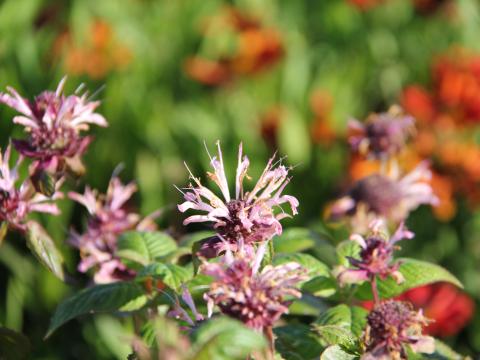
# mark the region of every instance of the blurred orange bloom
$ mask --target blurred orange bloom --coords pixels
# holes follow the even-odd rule
[[[331,115],[333,104],[333,99],[330,93],[324,90],[315,90],[310,97],[310,106],[314,115],[314,119],[311,125],[311,133],[312,139],[315,143],[319,143],[329,146],[337,139],[337,134],[331,126]]]
[[[207,23],[206,28],[210,26],[221,26],[214,32],[218,34],[230,31],[235,35],[237,44],[234,53],[220,55],[215,59],[208,59],[199,55],[188,58],[185,63],[185,72],[193,79],[203,84],[211,86],[223,85],[238,76],[252,75],[265,70],[277,63],[284,56],[284,47],[280,34],[274,29],[266,27],[256,18],[233,7],[226,7],[215,16]]]
[[[283,111],[281,107],[277,105],[272,107],[265,112],[260,118],[260,130],[262,137],[268,146],[272,149],[277,149],[277,136],[280,124],[281,124]]]
[[[100,79],[106,76],[109,72],[124,69],[131,61],[132,55],[129,49],[125,46],[117,41],[112,28],[108,23],[100,19],[98,19],[91,24],[86,40],[81,44],[76,44],[69,30],[65,31],[57,37],[53,47],[53,55],[55,59],[62,59],[66,72],[75,75],[81,75],[85,74],[94,79]]]

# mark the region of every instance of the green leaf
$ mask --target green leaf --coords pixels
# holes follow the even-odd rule
[[[118,246],[117,255],[123,259],[129,261],[145,266],[170,254],[177,249],[177,245],[174,239],[165,233],[159,232],[146,232],[133,231],[122,234],[119,239]]]
[[[192,337],[193,343],[192,347],[193,353],[192,360],[214,360],[244,359],[253,352],[262,350],[266,345],[266,339],[260,334],[255,332],[236,320],[224,317],[220,317],[204,322],[200,327],[193,332]]]
[[[38,223],[34,221],[27,222],[27,245],[40,262],[45,266],[56,276],[63,281],[64,280],[63,261],[63,256],[57,248],[54,242],[42,226]]]
[[[337,245],[337,255],[338,263],[343,266],[349,266],[350,264],[348,257],[358,258],[361,249],[359,245],[355,241],[348,240],[344,241],[343,241]]]
[[[274,329],[276,337],[275,343],[276,349],[282,356],[286,360],[300,360],[317,359],[322,351],[323,347],[307,325],[298,324],[279,327]]]
[[[18,360],[27,359],[30,352],[30,343],[28,339],[25,335],[4,327],[0,327],[0,359],[5,360]]]
[[[364,320],[363,315],[367,316],[358,308],[351,308],[346,305],[342,304],[329,309],[320,315],[313,325],[313,329],[319,336],[322,341],[326,346],[338,344],[347,349],[351,350],[355,350],[357,346],[357,339],[359,331],[359,327],[361,327]]]
[[[136,280],[140,280],[142,281],[147,278],[151,277],[162,280],[164,284],[175,290],[177,290],[184,283],[191,279],[193,275],[189,269],[172,264],[155,263],[146,266],[137,274]]]
[[[310,249],[315,246],[315,233],[308,229],[304,228],[291,228],[284,230],[282,234],[278,236],[273,238],[274,249],[276,253],[294,253],[299,252]]]
[[[367,320],[367,316],[369,312],[365,309],[357,306],[353,306],[350,308],[351,314],[351,330],[354,335],[358,337],[360,337],[364,330],[366,326]]]
[[[301,265],[306,270],[309,277],[312,278],[320,276],[330,276],[330,271],[328,266],[312,256],[308,254],[298,253],[293,254],[284,254],[278,255],[274,257],[273,264],[276,265],[284,264],[290,262],[295,262]]]
[[[400,266],[399,271],[403,274],[405,281],[398,285],[395,280],[390,277],[384,280],[378,281],[378,287],[380,298],[390,298],[401,294],[409,289],[436,282],[442,281],[451,283],[461,288],[463,287],[459,280],[453,275],[445,269],[435,264],[413,259],[405,258],[399,260],[403,263]],[[362,300],[367,300],[372,299],[371,289],[369,283],[365,283],[361,285],[356,293],[356,297]]]
[[[357,359],[357,357],[348,353],[342,349],[339,345],[332,345],[334,346],[330,346],[320,355],[320,360],[350,360]]]
[[[337,283],[335,279],[331,277],[318,276],[308,281],[302,285],[302,290],[310,293],[316,296],[321,297],[329,297],[335,294],[337,290]]]
[[[133,311],[139,309],[147,302],[147,298],[141,285],[134,282],[115,282],[117,283],[97,285],[83,290],[77,294],[61,303],[57,308],[51,320],[50,326],[46,335],[48,337],[59,327],[68,321],[81,315],[89,313],[121,311]]]

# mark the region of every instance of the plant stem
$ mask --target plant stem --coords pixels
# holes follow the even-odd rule
[[[266,327],[264,330],[264,334],[266,337],[268,342],[269,348],[267,359],[272,360],[274,359],[275,350],[274,337],[272,329],[272,327]]]
[[[377,276],[373,276],[371,283],[371,286],[374,299],[375,305],[379,304],[380,302],[380,298],[378,292],[376,277]]]

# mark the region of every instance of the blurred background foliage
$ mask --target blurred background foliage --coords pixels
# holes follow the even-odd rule
[[[198,175],[209,165],[203,143],[211,148],[217,139],[221,139],[228,168],[235,167],[237,145],[241,140],[253,166],[252,175],[258,174],[276,148],[295,169],[289,192],[300,199],[300,215],[287,223],[287,227],[301,224],[322,227],[325,205],[337,196],[348,181],[349,155],[345,140],[347,120],[352,116],[363,120],[372,111],[386,111],[391,104],[400,102],[402,91],[412,83],[432,87],[432,62],[440,55],[457,46],[480,53],[480,4],[475,0],[315,0],[295,1],[277,0],[255,1],[188,0],[165,1],[143,0],[3,0],[0,4],[0,89],[13,85],[23,95],[32,97],[45,89],[53,89],[64,74],[68,75],[67,89],[72,91],[82,82],[102,101],[100,111],[111,123],[108,129],[92,129],[96,137],[85,158],[88,170],[85,178],[70,187],[80,189],[87,183],[104,191],[117,164],[123,164],[122,179],[138,181],[140,191],[136,203],[144,214],[162,208],[161,225],[177,235],[195,228],[183,229],[175,206],[181,197],[172,184],[183,185],[187,180],[184,160]],[[54,307],[75,288],[81,288],[88,280],[75,272],[78,256],[65,242],[69,226],[81,226],[84,213],[65,200],[61,217],[44,219],[49,231],[66,255],[71,284],[65,285],[48,273],[32,258],[21,239],[10,236],[0,249],[0,324],[28,335],[35,359],[124,359],[130,350],[124,341],[126,331],[133,326],[129,321],[106,316],[71,322],[46,342],[42,340]],[[480,301],[480,212],[467,203],[468,193],[456,199],[456,213],[438,220],[428,208],[419,209],[408,222],[417,235],[416,239],[405,245],[404,252],[445,266],[462,280],[469,295]],[[478,312],[463,331],[448,340],[458,351],[473,354],[480,351],[480,316]],[[11,135],[21,136],[20,130],[12,125],[13,111],[0,107],[0,146],[5,147]],[[474,125],[469,132],[479,134]]]

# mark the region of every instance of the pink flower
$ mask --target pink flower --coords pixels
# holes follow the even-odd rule
[[[282,232],[281,219],[290,216],[282,210],[280,206],[285,203],[289,204],[293,215],[297,214],[298,201],[295,197],[281,194],[289,181],[287,168],[282,165],[275,167],[274,158],[270,159],[258,181],[251,191],[245,192],[243,186],[243,180],[248,177],[247,172],[249,165],[248,157],[242,155],[242,144],[239,148],[238,164],[236,172],[235,191],[234,197],[230,193],[224,168],[220,145],[217,141],[218,157],[210,157],[214,173],[207,173],[210,179],[214,181],[221,191],[223,199],[201,184],[200,180],[190,173],[190,177],[193,181],[184,193],[185,202],[179,205],[178,209],[182,212],[193,209],[204,213],[200,215],[192,215],[184,220],[185,225],[197,222],[211,222],[219,237],[210,240],[217,252],[225,250],[225,243],[230,244],[232,250],[258,242],[266,241]],[[275,214],[274,208],[280,208],[282,212]]]
[[[0,93],[0,103],[3,103],[22,114],[13,118],[13,122],[24,126],[26,131],[29,135],[27,139],[13,141],[15,147],[22,155],[34,159],[34,171],[47,170],[52,173],[61,172],[66,168],[75,172],[83,172],[83,167],[80,157],[86,150],[93,138],[81,136],[81,132],[88,130],[91,123],[101,126],[108,126],[105,117],[93,111],[99,106],[99,101],[89,101],[87,92],[80,96],[76,95],[63,96],[63,87],[67,78],[63,78],[55,91],[44,91],[31,102],[21,97],[15,89],[8,87],[9,93]]]
[[[405,346],[409,346],[414,352],[427,353],[433,353],[435,348],[434,339],[429,336],[422,335],[422,328],[430,322],[423,315],[421,311],[415,311],[413,307],[410,303],[393,300],[387,300],[377,305],[370,313],[367,318],[367,326],[365,331],[363,340],[367,351],[361,358],[363,360],[402,360],[407,359]]]
[[[414,170],[400,178],[397,174],[384,175],[378,174],[371,175],[356,182],[350,189],[345,196],[336,201],[331,207],[330,211],[332,220],[339,219],[343,217],[351,217],[355,229],[361,232],[370,221],[378,217],[398,223],[406,219],[411,211],[415,210],[419,206],[423,204],[435,205],[439,202],[428,182],[431,176],[428,162],[422,162]]]
[[[392,276],[399,284],[404,280],[403,276],[398,270],[400,262],[393,262],[393,252],[398,249],[396,243],[403,239],[410,239],[414,237],[414,234],[406,229],[402,222],[392,236],[388,238],[381,232],[380,228],[382,224],[381,221],[376,221],[371,224],[371,233],[365,238],[358,234],[351,235],[351,240],[356,241],[361,247],[360,255],[359,259],[350,257],[348,258],[352,268],[339,267],[336,271],[338,274],[338,278],[341,284],[353,283],[357,283],[365,281],[371,281],[377,276],[382,279]]]
[[[87,228],[84,234],[80,235],[72,230],[70,240],[71,244],[80,250],[82,259],[78,267],[79,272],[85,272],[94,267],[98,267],[94,279],[98,283],[104,283],[133,277],[134,273],[123,264],[114,255],[117,248],[117,238],[123,233],[130,230],[153,230],[155,226],[152,220],[152,216],[141,219],[140,215],[126,210],[126,203],[137,190],[136,184],[123,185],[117,177],[113,177],[110,181],[108,189],[106,194],[99,194],[97,190],[93,190],[87,186],[84,195],[72,192],[68,194],[70,198],[86,207],[90,215]]]
[[[14,167],[10,168],[11,147],[9,144],[3,156],[0,151],[0,226],[6,226],[11,229],[21,231],[26,231],[27,227],[26,223],[28,215],[33,212],[41,212],[56,215],[60,212],[58,207],[51,201],[62,197],[61,193],[55,192],[50,199],[41,194],[36,193],[30,181],[26,179],[18,189],[15,185],[18,179],[18,168],[23,159],[20,157]]]
[[[350,120],[348,126],[350,135],[349,142],[353,150],[369,157],[381,159],[384,159],[397,154],[404,149],[408,137],[413,134],[415,130],[413,117],[402,114],[401,109],[397,107],[392,107],[389,112],[385,113],[373,114],[368,117],[365,123],[362,123],[357,120]]]
[[[259,268],[265,251],[259,250],[254,258],[243,253],[237,252],[234,258],[229,250],[219,263],[203,263],[202,272],[207,275],[212,276],[214,280],[205,296],[210,310],[216,304],[220,309],[222,313],[237,319],[241,321],[254,330],[261,331],[272,326],[283,314],[287,313],[291,298],[301,298],[301,292],[296,288],[300,282],[306,280],[306,274],[299,264],[292,262],[276,266],[267,265],[259,272]]]

